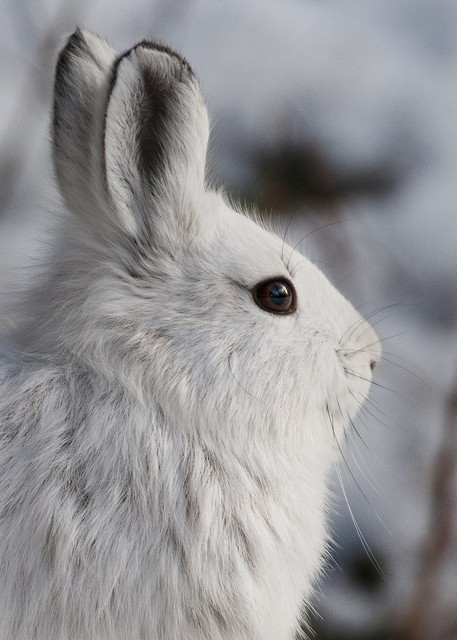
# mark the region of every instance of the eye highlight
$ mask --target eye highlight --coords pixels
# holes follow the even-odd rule
[[[271,313],[282,314],[289,314],[295,312],[297,307],[296,293],[292,283],[287,280],[279,278],[273,278],[259,283],[253,288],[252,292],[254,300],[260,308]]]

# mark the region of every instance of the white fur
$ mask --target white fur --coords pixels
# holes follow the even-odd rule
[[[373,330],[310,262],[276,236],[228,206],[219,194],[205,190],[204,177],[208,131],[207,115],[198,85],[187,63],[171,51],[148,44],[140,45],[116,61],[113,49],[88,33],[76,32],[61,55],[56,80],[54,155],[59,186],[73,215],[65,224],[52,276],[27,303],[30,322],[16,338],[21,351],[4,357],[0,380],[0,640],[292,640],[297,629],[302,606],[308,604],[327,548],[326,513],[327,478],[349,422],[368,393],[371,363],[380,352]],[[263,279],[282,276],[294,282],[299,308],[290,315],[274,315],[256,306],[250,290]]]

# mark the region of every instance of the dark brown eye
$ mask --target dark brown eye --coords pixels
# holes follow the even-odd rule
[[[293,313],[296,309],[296,295],[294,287],[289,281],[280,279],[270,279],[272,280],[263,281],[257,284],[253,290],[253,296],[257,305],[268,312],[282,314]]]

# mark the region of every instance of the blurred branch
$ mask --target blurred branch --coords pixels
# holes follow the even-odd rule
[[[434,625],[434,609],[440,598],[440,590],[443,567],[456,540],[455,519],[457,508],[456,482],[457,460],[457,381],[448,397],[446,417],[442,441],[432,471],[430,529],[419,556],[418,569],[415,585],[415,590],[406,609],[398,618],[391,636],[392,640],[439,640],[438,636],[433,636],[433,629],[444,625]],[[453,629],[449,628],[450,635],[440,636],[440,640],[454,638],[457,631],[457,620]]]

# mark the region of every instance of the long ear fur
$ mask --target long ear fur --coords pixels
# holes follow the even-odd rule
[[[111,204],[122,218],[133,214],[137,231],[156,232],[162,228],[166,221],[177,216],[180,223],[192,212],[203,189],[208,137],[208,118],[205,105],[196,79],[188,63],[171,49],[148,42],[142,42],[117,60],[114,67],[111,90],[106,111],[104,145],[106,183]]]
[[[54,117],[54,159],[59,185],[70,209],[96,226],[120,228],[131,236],[158,235],[161,230],[170,229],[170,221],[188,224],[203,189],[208,135],[208,115],[197,81],[188,63],[171,49],[149,42],[143,42],[117,58],[111,47],[91,34],[77,30],[70,38],[60,56],[56,71]]]
[[[69,39],[58,60],[55,78],[53,128],[53,150],[55,170],[60,189],[70,209],[75,213],[95,223],[98,211],[103,205],[103,178],[101,170],[102,160],[100,121],[103,113],[109,81],[109,72],[116,58],[114,50],[105,42],[90,33],[77,29]]]

